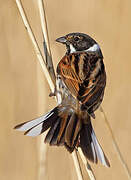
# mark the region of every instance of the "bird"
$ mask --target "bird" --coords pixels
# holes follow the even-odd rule
[[[44,141],[50,145],[59,146],[63,146],[71,153],[80,147],[85,157],[92,162],[97,164],[99,160],[105,167],[110,167],[109,161],[96,137],[91,121],[91,119],[95,119],[95,112],[99,107],[102,102],[104,96],[104,92],[106,84],[106,72],[103,60],[103,55],[99,45],[93,38],[86,34],[77,32],[75,33],[70,33],[64,36],[57,38],[56,42],[60,43],[66,46],[66,53],[59,62],[56,69],[56,83],[54,91],[50,96],[56,96],[57,102],[57,106],[44,115],[36,119],[15,126],[15,130],[16,129],[20,131],[25,131],[24,135],[31,136],[36,136],[41,134],[48,129],[48,132],[46,136]]]

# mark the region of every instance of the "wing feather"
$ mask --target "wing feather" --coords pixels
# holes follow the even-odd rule
[[[76,59],[76,53],[72,53],[74,54],[67,55],[62,58],[58,65],[58,74],[60,74],[62,79],[69,90],[73,96],[79,100],[82,104],[88,104],[86,105],[87,107],[89,103],[89,107],[93,104],[97,103],[96,102],[100,97],[103,93],[103,91],[105,87],[105,81],[106,81],[105,71],[101,72],[100,73],[101,67],[101,62],[102,60],[98,58],[94,66],[91,64],[92,60],[90,56],[85,53],[80,53],[78,57],[78,53]],[[77,63],[77,68],[75,68],[76,66]]]

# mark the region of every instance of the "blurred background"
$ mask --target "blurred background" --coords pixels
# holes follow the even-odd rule
[[[3,180],[55,180],[76,180],[77,178],[71,155],[63,148],[45,146],[43,137],[32,138],[24,136],[23,134],[12,129],[16,124],[33,119],[43,114],[55,106],[55,100],[48,97],[50,90],[34,51],[32,44],[25,29],[16,5],[15,0],[0,0],[0,84],[0,119],[1,123],[0,130],[0,179]],[[55,43],[56,38],[71,32],[81,32],[86,33],[93,37],[99,44],[103,52],[105,65],[107,72],[107,85],[104,100],[102,105],[112,129],[122,154],[130,170],[131,168],[131,154],[130,156],[131,143],[130,139],[131,135],[130,106],[131,108],[131,48],[130,44],[131,38],[131,0],[120,1],[122,0],[109,1],[101,0],[97,1],[93,0],[44,0],[47,19],[52,56],[55,67],[65,52],[65,47]],[[110,134],[106,125],[102,114],[98,110],[96,113],[96,120],[93,120],[93,125],[98,138],[111,164],[111,168],[104,168],[101,164],[95,165],[91,163],[92,168],[96,176],[97,180],[124,180],[129,179],[120,162],[113,145]],[[43,51],[43,43],[37,0],[22,0],[22,2],[35,35],[41,49]],[[84,175],[84,179],[88,179],[88,176],[83,167]],[[42,147],[45,147],[45,153]]]

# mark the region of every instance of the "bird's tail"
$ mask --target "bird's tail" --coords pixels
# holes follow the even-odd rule
[[[83,124],[81,118],[74,110],[67,107],[67,108],[61,106],[57,106],[45,115],[38,118],[21,124],[16,126],[15,129],[19,130],[20,131],[25,131],[24,135],[31,136],[36,136],[41,134],[48,129],[50,129],[49,130],[45,138],[45,142],[50,144],[51,145],[55,145],[59,146],[60,145],[64,145],[69,152],[73,152],[74,148],[80,146],[83,152],[87,159],[91,160],[92,162],[97,163],[98,159],[100,160],[103,165],[108,166],[109,166],[109,163],[103,151],[98,142],[94,132],[90,121],[90,117],[88,117],[89,119],[89,123],[87,124]]]
[[[85,157],[94,163],[96,163],[97,165],[98,159],[104,166],[109,167],[110,167],[110,164],[99,143],[97,139],[91,123],[91,121],[87,121],[90,123],[86,124],[83,124],[80,132],[80,146],[84,155],[85,155]],[[90,118],[89,116],[88,118]]]
[[[48,129],[49,129],[45,139],[45,142],[50,144],[51,145],[57,145],[57,146],[61,145],[65,145],[68,151],[72,152],[74,149],[77,142],[80,130],[81,124],[80,126],[80,122],[76,113],[71,110],[71,109],[59,106],[56,107],[46,114],[36,119],[26,122],[23,123],[16,126],[14,128],[20,131],[25,131],[25,133],[24,134],[28,136],[37,136],[41,134]]]

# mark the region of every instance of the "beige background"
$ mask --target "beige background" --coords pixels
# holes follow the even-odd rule
[[[0,119],[1,123],[0,130],[0,180],[39,180],[43,179],[56,180],[73,180],[77,179],[73,163],[70,154],[62,148],[47,147],[46,162],[40,164],[40,145],[41,137],[35,138],[27,137],[20,133],[13,130],[14,125],[31,119],[41,115],[55,105],[55,101],[48,97],[49,91],[44,75],[38,62],[31,43],[23,24],[14,0],[0,0],[0,84]],[[131,48],[130,44],[131,40],[131,0],[119,1],[121,0],[109,1],[101,0],[97,1],[93,0],[46,0],[45,3],[48,25],[52,54],[55,66],[59,61],[65,51],[64,47],[55,43],[56,38],[70,32],[83,32],[89,34],[99,42],[104,55],[104,61],[106,66],[108,79],[106,91],[103,106],[123,156],[131,170],[131,125],[130,118],[131,96]],[[95,165],[91,164],[95,174],[98,180],[124,180],[128,179],[126,173],[123,168],[115,151],[111,139],[110,134],[104,122],[102,114],[98,110],[96,120],[92,120],[98,138],[105,152],[110,160],[111,168],[106,168],[100,165]],[[42,51],[42,36],[40,24],[38,8],[36,0],[22,0],[23,4],[40,47]],[[45,176],[40,179],[40,166],[42,167],[42,171]],[[88,178],[84,171],[84,179]]]

